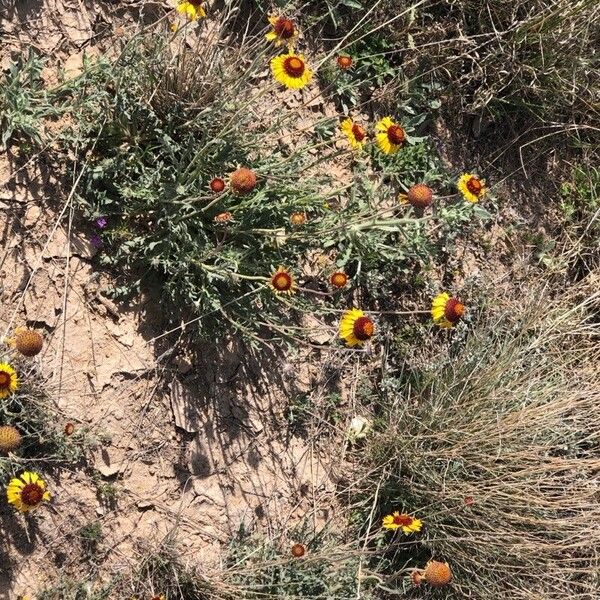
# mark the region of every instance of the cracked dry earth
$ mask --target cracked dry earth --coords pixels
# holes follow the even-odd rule
[[[27,161],[8,153],[0,157],[0,203],[2,242],[0,253],[1,296],[0,327],[3,335],[23,323],[45,332],[45,350],[35,359],[50,382],[50,393],[63,420],[55,424],[60,429],[70,420],[87,433],[90,444],[85,463],[45,476],[53,496],[52,503],[27,520],[1,502],[0,598],[13,599],[57,583],[61,578],[93,576],[104,580],[131,567],[144,551],[157,545],[174,529],[183,558],[209,574],[221,566],[223,550],[242,523],[282,537],[291,526],[307,517],[317,525],[330,519],[336,491],[331,466],[343,460],[344,441],[326,451],[288,432],[285,411],[292,393],[321,393],[332,381],[321,365],[332,361],[316,357],[295,357],[295,364],[306,363],[301,369],[292,367],[280,357],[250,354],[234,340],[224,347],[186,350],[184,333],[166,335],[154,298],[141,298],[131,305],[116,305],[104,294],[111,281],[93,269],[94,251],[74,219],[68,191],[45,168],[40,156]],[[87,9],[81,2],[23,1],[1,14],[0,26],[7,35],[2,54],[2,66],[31,45],[59,66],[79,68],[84,50],[92,53],[117,15],[119,23],[134,24],[147,16],[150,4],[132,3],[111,12],[102,3]],[[77,531],[92,522],[100,522],[103,536],[92,565],[86,560]],[[99,491],[109,483],[118,493],[116,502],[109,504]]]
[[[3,285],[0,321],[3,333],[24,322],[45,332],[46,346],[36,360],[49,379],[51,394],[65,420],[87,430],[92,444],[87,465],[47,477],[54,499],[50,507],[35,513],[34,526],[4,503],[1,508],[3,525],[8,525],[8,560],[0,572],[0,590],[9,590],[6,599],[56,583],[59,573],[81,574],[87,568],[78,544],[77,530],[95,520],[101,523],[104,538],[94,562],[106,576],[131,564],[143,549],[157,545],[175,527],[188,559],[205,569],[218,569],[222,549],[242,523],[280,532],[307,516],[319,523],[329,519],[327,508],[335,494],[327,458],[304,440],[286,433],[284,412],[290,392],[314,390],[323,375],[317,367],[307,368],[291,377],[293,384],[265,379],[264,374],[286,370],[276,357],[248,355],[233,342],[221,350],[207,347],[193,357],[178,344],[167,343],[151,298],[142,298],[136,305],[117,306],[103,294],[105,280],[92,268],[93,248],[46,204],[42,191],[52,185],[31,165],[26,169],[28,185],[22,185],[4,160],[3,184],[0,190],[0,209],[3,215],[1,272]],[[113,483],[119,494],[115,506],[108,506],[97,490],[106,483]]]

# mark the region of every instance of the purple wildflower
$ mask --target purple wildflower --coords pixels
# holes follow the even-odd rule
[[[107,217],[101,216],[95,220],[95,226],[99,229],[103,229],[107,226],[108,222],[106,218]]]
[[[102,240],[99,235],[95,234],[91,236],[90,237],[89,241],[94,248],[98,249],[102,248],[104,244]]]

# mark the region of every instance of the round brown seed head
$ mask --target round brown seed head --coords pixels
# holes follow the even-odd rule
[[[431,205],[433,198],[433,193],[431,189],[424,184],[416,184],[409,189],[407,193],[407,199],[412,206],[416,208],[426,208]]]
[[[353,62],[351,57],[349,56],[344,56],[342,55],[337,57],[337,63],[340,68],[345,70],[351,67]]]
[[[299,558],[305,555],[306,551],[306,547],[303,544],[297,543],[292,546],[291,551],[292,555],[297,558]]]
[[[34,330],[27,329],[18,332],[15,337],[15,343],[18,351],[25,356],[32,357],[36,355],[41,351],[43,344],[43,338],[40,333]]]
[[[217,214],[214,218],[214,222],[219,225],[223,225],[228,223],[232,220],[233,216],[231,212],[228,211]]]
[[[218,193],[222,192],[225,188],[225,182],[222,178],[216,177],[211,180],[211,181],[209,185],[212,192]]]
[[[290,221],[292,225],[296,226],[300,226],[306,223],[307,220],[306,213],[302,212],[295,212],[290,215]]]
[[[257,179],[255,173],[249,169],[244,167],[240,167],[230,175],[230,180],[231,186],[236,193],[241,194],[246,194],[253,191],[257,183]]]
[[[430,561],[426,566],[422,577],[433,587],[442,587],[450,583],[452,579],[452,573],[448,564],[436,561]]]
[[[0,451],[6,452],[11,451],[19,447],[22,441],[22,437],[18,430],[14,427],[9,425],[0,426]]]
[[[333,286],[337,288],[341,288],[345,287],[348,281],[348,276],[344,272],[338,271],[340,272],[335,272],[330,276],[330,281]]]

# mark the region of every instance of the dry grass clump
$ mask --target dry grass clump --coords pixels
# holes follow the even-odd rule
[[[549,300],[544,289],[535,289],[506,313],[496,315],[490,308],[465,342],[442,350],[424,373],[386,373],[387,382],[396,381],[398,391],[385,407],[385,430],[372,445],[372,474],[367,482],[369,491],[377,490],[376,502],[382,516],[394,506],[418,512],[424,523],[422,537],[417,541],[391,543],[381,567],[394,572],[384,587],[412,587],[408,574],[429,559],[448,562],[454,576],[447,597],[488,599],[509,598],[596,598],[600,592],[598,552],[600,542],[598,488],[600,468],[600,374],[597,367],[600,357],[599,292],[583,295],[582,288],[565,292],[556,302]]]
[[[450,3],[415,3],[384,0],[374,4],[372,21],[399,40],[404,69],[411,78],[431,73],[449,83],[453,87],[452,103],[472,111],[488,110],[494,118],[509,113],[519,118],[521,125],[531,125],[526,121],[534,116],[542,120],[548,119],[582,125],[590,118],[597,123],[597,117],[598,59],[590,49],[598,46],[600,31],[595,25],[600,17],[600,8],[597,2],[586,0],[516,0],[488,0],[484,1],[460,0]],[[402,18],[394,18],[412,4],[415,8]]]

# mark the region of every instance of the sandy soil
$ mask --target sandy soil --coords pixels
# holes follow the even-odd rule
[[[251,353],[234,342],[218,349],[206,347],[192,354],[186,350],[185,335],[166,336],[152,298],[143,298],[133,305],[116,305],[105,296],[109,281],[92,268],[94,249],[75,225],[70,189],[46,169],[39,156],[27,162],[9,153],[0,158],[0,210],[2,214],[2,300],[0,326],[4,334],[25,323],[44,332],[48,343],[37,360],[48,378],[61,416],[87,431],[92,442],[87,466],[46,476],[54,498],[52,504],[29,518],[18,516],[5,504],[0,509],[6,543],[6,559],[0,567],[0,599],[32,593],[65,577],[94,573],[103,579],[130,566],[142,550],[158,543],[175,528],[189,560],[207,570],[220,567],[221,550],[242,523],[280,532],[305,517],[324,522],[335,490],[330,464],[340,462],[344,443],[326,452],[287,432],[284,411],[290,394],[302,392],[321,393],[329,378],[318,366],[303,368],[301,373],[279,357]],[[118,27],[127,28],[160,15],[160,5],[145,3],[100,4],[91,6],[60,0],[18,2],[3,11],[0,27],[6,34],[1,65],[30,45],[49,59],[46,75],[50,81],[57,66],[76,73],[84,56],[106,47]],[[91,566],[86,560],[77,531],[83,526],[98,521],[104,534]],[[99,491],[113,485],[118,497],[112,504]]]

